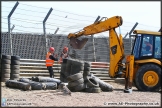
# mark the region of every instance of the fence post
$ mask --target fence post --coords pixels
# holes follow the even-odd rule
[[[13,55],[12,42],[12,38],[10,24],[10,19],[13,13],[19,4],[18,0],[12,9],[8,16],[8,33],[10,40],[10,55],[12,56]]]
[[[93,61],[96,62],[96,58],[95,49],[94,39],[94,35],[91,35],[92,39],[93,47]],[[100,16],[98,16],[94,22],[94,23],[98,21],[100,18]]]
[[[58,32],[59,28],[58,27],[54,33],[55,34]]]
[[[51,7],[50,9],[43,21],[43,29],[45,40],[46,52],[48,52],[48,38],[47,37],[45,24],[47,20],[53,9]]]
[[[161,27],[158,32],[161,32],[162,31],[162,27]]]
[[[132,40],[131,35],[135,28],[137,27],[138,23],[137,21],[135,24],[128,34],[129,34],[129,38],[131,46],[130,50],[132,50]]]

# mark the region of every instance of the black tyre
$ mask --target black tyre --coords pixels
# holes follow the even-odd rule
[[[89,62],[84,62],[84,71],[90,71],[91,69],[91,63]]]
[[[92,74],[91,74],[88,76],[94,79],[99,83],[99,87],[100,87],[102,91],[113,91],[114,87],[113,89],[113,86],[101,80]]]
[[[11,56],[11,61],[14,60],[20,60],[20,56]]]
[[[58,85],[62,82],[58,79],[54,78],[42,77],[38,77],[39,82],[56,82]]]
[[[1,82],[5,82],[11,78],[6,78],[2,77],[1,80]]]
[[[53,82],[44,82],[41,84],[45,85],[45,90],[56,90],[57,88],[57,83]]]
[[[11,70],[20,69],[20,65],[10,65]]]
[[[83,74],[81,73],[76,73],[78,74],[71,75],[68,77],[67,78],[67,79],[69,82],[77,80],[81,78],[83,78]]]
[[[2,59],[6,59],[11,60],[11,56],[9,55],[2,55]]]
[[[146,64],[142,66],[141,66],[136,73],[135,80],[136,85],[138,90],[143,91],[159,91],[161,87],[161,69],[158,65],[152,64]]]
[[[70,87],[68,85],[69,90],[71,90],[73,92],[77,92],[81,91],[85,89],[85,84],[83,83],[76,86],[72,87]]]
[[[13,69],[15,70],[11,70],[11,74],[19,74],[20,73],[20,69]]]
[[[31,90],[31,85],[28,83],[21,82],[14,80],[7,80],[5,84],[6,84],[7,87],[17,88],[18,89],[22,89],[26,91],[27,90]]]
[[[2,78],[10,78],[10,74],[2,74]]]
[[[60,76],[60,81],[63,82],[64,82],[64,78],[61,74]]]
[[[4,69],[2,68],[1,70],[2,74],[10,74],[10,69]]]
[[[66,69],[64,70],[68,73],[67,76],[72,75],[71,70],[72,62],[73,60],[72,59],[68,59],[67,62]]]
[[[11,74],[10,77],[11,75],[11,79],[19,78],[19,74]]]
[[[19,65],[20,63],[20,61],[18,60],[12,60],[11,63],[11,65]]]
[[[72,63],[71,70],[71,74],[75,74],[81,72],[83,73],[84,69],[84,62],[80,61],[73,61]]]
[[[85,88],[85,90],[83,91],[90,93],[100,93],[102,91],[100,87],[93,87],[89,88]]]
[[[29,83],[31,85],[31,89],[34,90],[40,90],[45,89],[45,85],[39,82],[31,81],[28,82],[27,80],[19,80],[22,82]]]
[[[68,83],[69,88],[70,87],[73,87],[81,84],[84,83],[84,79],[82,78],[79,79]]]
[[[90,73],[90,71],[84,71],[83,73],[83,77],[88,76]]]
[[[32,82],[32,80],[25,78],[20,78],[19,80],[20,82],[24,82],[29,83],[31,80]]]
[[[64,73],[66,69],[66,63],[62,63],[61,66],[61,72],[63,72]]]
[[[2,59],[1,63],[2,61],[2,64],[11,64],[11,60],[7,59]]]
[[[10,69],[10,64],[1,64],[3,69]]]
[[[89,77],[87,77],[87,85],[89,88],[94,87],[99,87],[99,83],[94,79]]]

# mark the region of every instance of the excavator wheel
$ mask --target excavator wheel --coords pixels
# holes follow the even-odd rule
[[[161,87],[161,69],[158,65],[152,64],[146,64],[142,66],[141,66],[137,72],[135,78],[135,83],[138,90],[143,91],[159,91]]]

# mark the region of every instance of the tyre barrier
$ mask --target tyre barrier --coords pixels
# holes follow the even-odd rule
[[[43,90],[41,89],[45,90],[45,85],[39,82],[31,81],[33,80],[27,81],[29,80],[23,80],[21,79],[18,81],[22,82],[27,83],[31,85],[31,89],[34,90]]]
[[[87,87],[89,88],[85,88],[84,91],[90,93],[98,93],[102,92],[101,88],[99,87]]]
[[[45,85],[45,89],[43,90],[56,90],[57,88],[58,87],[56,82],[42,82],[43,85]]]
[[[68,84],[69,91],[70,90],[73,92],[79,92],[85,89],[86,87],[84,83],[78,85],[77,86],[71,87],[70,88]]]
[[[18,80],[19,79],[20,69],[20,57],[18,56],[11,56],[11,68],[10,79],[13,80]]]
[[[21,82],[14,80],[7,80],[5,84],[6,84],[7,87],[15,88],[25,90],[23,91],[30,90],[31,90],[31,85],[28,83]]]
[[[70,71],[71,75],[78,73],[82,73],[83,75],[84,67],[84,62],[82,61],[77,60],[73,60],[72,62],[71,69],[71,73]]]
[[[83,75],[82,73],[77,73],[73,75],[71,75],[68,77],[67,78],[68,82],[68,86],[67,86],[69,90],[71,90],[73,92],[78,92],[84,90],[86,86],[85,86],[84,82]]]
[[[113,91],[114,87],[113,89],[113,86],[101,80],[95,76],[91,73],[88,77],[87,75],[87,79],[89,77],[93,79],[97,82],[98,82],[99,86],[100,87],[102,91]]]
[[[61,82],[59,79],[44,77],[37,77],[39,83],[40,82],[53,82],[57,83],[58,86]]]
[[[87,87],[91,88],[92,87],[99,87],[99,83],[94,79],[90,77],[87,77],[87,84],[86,82]]]
[[[61,66],[60,76],[60,80],[63,82],[67,82],[66,77],[65,73],[64,75],[66,68],[66,64],[68,63],[62,63]]]
[[[15,81],[13,82],[18,82],[27,83],[31,86],[31,90],[43,90],[41,89],[46,90],[56,90],[57,88],[57,82],[36,82],[31,80],[27,78],[21,78],[18,80],[12,80],[12,82]],[[6,82],[8,82],[7,80]]]
[[[9,55],[2,55],[1,62],[1,76],[2,74],[1,78],[1,82],[5,82],[10,79],[10,68],[11,60],[11,56]]]
[[[81,73],[78,73],[71,75],[67,77],[68,82],[74,81],[79,79],[82,78],[83,78],[83,74]]]

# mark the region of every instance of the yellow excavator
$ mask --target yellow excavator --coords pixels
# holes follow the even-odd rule
[[[127,93],[132,93],[132,83],[135,83],[134,84],[138,90],[143,91],[159,91],[161,88],[161,68],[162,64],[161,51],[161,32],[157,32],[140,30],[135,30],[133,31],[135,39],[131,54],[126,56],[125,57],[124,50],[124,45],[122,36],[119,32],[119,36],[115,30],[116,28],[121,26],[123,22],[123,20],[121,16],[114,16],[110,18],[107,18],[104,17],[100,20],[96,22],[95,23],[83,28],[84,29],[80,31],[75,33],[69,33],[67,38],[71,40],[70,41],[69,44],[75,49],[82,49],[88,40],[88,38],[84,38],[81,40],[77,39],[82,36],[87,36],[107,31],[109,31],[109,38],[110,62],[109,71],[108,73],[111,78],[125,78],[125,87],[124,92]],[[127,59],[125,63],[123,63],[123,59]]]

